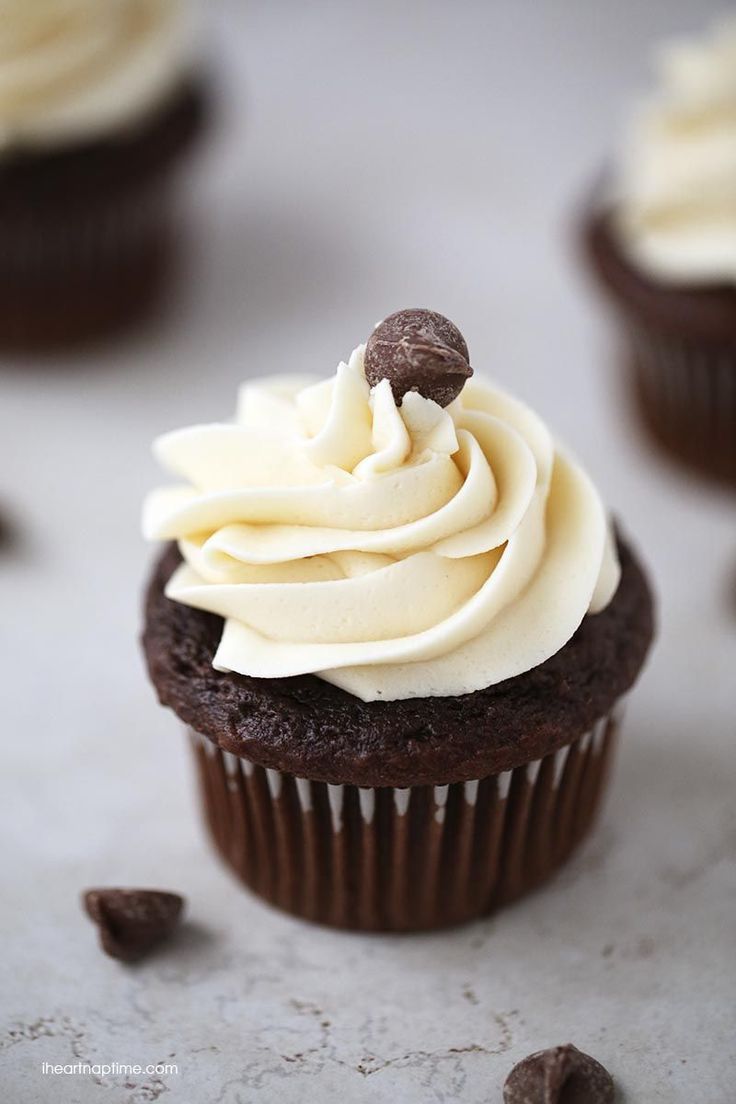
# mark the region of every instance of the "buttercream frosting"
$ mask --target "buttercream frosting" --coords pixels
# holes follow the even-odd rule
[[[657,58],[659,88],[633,115],[621,158],[617,204],[619,229],[626,247],[643,269],[657,278],[678,283],[707,284],[736,281],[736,17],[719,23],[703,40],[673,42],[662,46]]]
[[[196,39],[194,9],[186,0],[0,0],[0,150],[18,146],[44,147],[95,138],[135,122],[160,103],[193,66]]]
[[[604,609],[618,586],[619,567],[608,519],[599,495],[580,465],[555,445],[546,427],[530,409],[476,375],[446,409],[412,391],[396,406],[388,379],[369,389],[363,370],[364,346],[359,346],[331,379],[316,381],[300,376],[271,377],[243,384],[234,423],[201,425],[165,434],[154,443],[156,457],[182,482],[153,491],[144,505],[144,534],[151,540],[177,540],[184,560],[167,583],[170,599],[221,615],[226,621],[214,662],[216,669],[272,678],[313,673],[365,701],[464,694],[525,672],[552,656],[569,640],[586,614]]]

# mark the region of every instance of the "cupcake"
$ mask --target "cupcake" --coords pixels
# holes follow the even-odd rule
[[[585,222],[585,243],[590,264],[617,314],[629,370],[639,410],[653,437],[673,456],[711,477],[736,487],[736,18],[715,27],[703,41],[671,43],[658,56],[659,90],[634,114],[618,166],[594,200]]]
[[[235,421],[176,430],[156,440],[155,455],[181,482],[152,492],[144,507],[144,535],[165,542],[148,586],[143,643],[151,678],[162,703],[172,708],[188,728],[206,820],[217,851],[244,883],[274,905],[314,921],[362,930],[420,930],[467,921],[512,901],[549,877],[588,832],[598,810],[618,735],[624,697],[640,671],[652,638],[652,601],[645,575],[632,549],[611,526],[596,488],[530,409],[471,371],[465,340],[452,323],[434,312],[410,309],[388,317],[325,381],[288,374],[244,383]]]
[[[2,0],[0,7],[0,348],[56,347],[105,334],[145,314],[153,306],[168,264],[173,234],[175,169],[202,126],[206,98],[198,65],[193,14],[185,0]]]

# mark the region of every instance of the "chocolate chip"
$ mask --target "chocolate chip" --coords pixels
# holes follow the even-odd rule
[[[87,913],[99,928],[101,946],[108,955],[131,963],[146,954],[153,945],[168,937],[174,929],[181,915],[184,905],[184,899],[177,894],[156,890],[108,888],[99,888],[86,891],[83,895],[83,903]]]
[[[389,380],[396,403],[400,404],[407,392],[414,391],[444,407],[459,395],[466,381],[474,373],[469,363],[468,349],[463,336],[450,320],[435,312],[417,308],[401,310],[391,315],[378,325],[369,338],[366,347],[364,361],[365,376],[372,387],[385,378]]]
[[[515,1066],[506,1081],[503,1094],[504,1104],[612,1104],[615,1093],[613,1081],[608,1071],[593,1058],[583,1053],[570,1043],[534,1053]]]

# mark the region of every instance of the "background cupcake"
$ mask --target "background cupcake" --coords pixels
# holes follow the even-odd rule
[[[186,0],[2,0],[0,7],[0,345],[25,347],[63,344],[105,333],[141,315],[152,305],[168,263],[172,242],[174,169],[202,126],[204,99],[192,9]]]
[[[706,473],[736,486],[736,18],[716,25],[701,41],[676,41],[661,48],[657,61],[659,89],[634,115],[606,200],[600,197],[585,229],[591,265],[618,312],[640,411],[654,436],[673,454]]]
[[[204,425],[168,434],[155,447],[160,460],[185,483],[153,493],[145,508],[146,535],[179,542],[160,559],[149,590],[144,641],[150,673],[162,702],[173,707],[190,728],[207,818],[218,849],[246,883],[274,903],[314,920],[352,927],[409,930],[467,920],[514,899],[547,877],[588,830],[599,804],[620,719],[621,700],[639,672],[652,636],[652,597],[635,555],[612,533],[599,495],[578,465],[556,446],[542,422],[524,405],[471,374],[465,342],[453,324],[433,312],[413,310],[391,315],[328,381],[281,376],[244,385],[235,424]]]

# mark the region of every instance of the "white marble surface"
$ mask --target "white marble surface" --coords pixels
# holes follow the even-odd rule
[[[534,1048],[571,1040],[610,1066],[630,1103],[729,1104],[736,1098],[736,814],[733,795],[736,700],[736,516],[733,503],[680,477],[648,453],[627,422],[609,368],[607,332],[565,246],[565,221],[581,186],[605,149],[624,99],[642,78],[648,43],[662,32],[695,26],[714,5],[701,0],[622,5],[514,2],[446,4],[233,3],[219,6],[222,83],[232,101],[196,180],[196,262],[165,326],[115,349],[53,364],[6,361],[0,366],[0,498],[20,534],[0,555],[0,584],[5,765],[0,807],[3,855],[0,1080],[8,1104],[140,1104],[158,1099],[185,1104],[328,1101],[486,1104],[498,1100],[510,1066]],[[238,381],[248,373],[293,369],[327,372],[389,310],[418,302],[445,311],[464,329],[476,364],[530,399],[581,454],[647,554],[661,597],[659,644],[630,706],[627,735],[601,829],[553,885],[503,915],[454,933],[418,938],[365,938],[314,929],[268,910],[241,891],[210,856],[194,810],[190,766],[176,720],[155,705],[138,653],[139,593],[149,554],[137,535],[140,498],[157,477],[148,442],[160,430],[229,413]],[[135,970],[103,957],[77,902],[80,888],[94,883],[167,885],[188,895],[190,923],[177,942]],[[179,1072],[166,1078],[42,1076],[41,1062],[178,1062]]]

